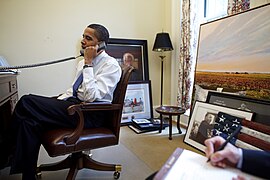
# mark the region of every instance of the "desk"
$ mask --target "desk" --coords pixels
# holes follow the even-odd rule
[[[155,109],[160,115],[160,128],[159,132],[161,132],[163,127],[163,123],[162,116],[164,115],[168,115],[169,117],[169,138],[171,141],[172,137],[172,116],[177,116],[177,128],[179,132],[180,135],[182,133],[180,127],[180,115],[185,113],[185,110],[177,106],[161,106]]]
[[[10,126],[11,118],[12,113],[18,100],[17,87],[17,75],[5,75],[1,74],[0,77],[0,147],[2,147],[7,135],[8,127]]]

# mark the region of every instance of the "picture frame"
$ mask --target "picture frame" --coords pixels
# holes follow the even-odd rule
[[[243,118],[250,121],[253,117],[253,113],[251,112],[244,111],[227,107],[198,101],[196,101],[194,106],[193,111],[190,117],[188,126],[187,131],[184,138],[184,142],[192,146],[201,151],[204,151],[205,147],[204,143],[203,145],[204,140],[211,137],[211,133],[213,129],[209,129],[206,133],[208,137],[204,139],[199,139],[198,134],[200,127],[200,126],[203,121],[205,116],[207,116],[211,118],[210,122],[208,123],[213,125],[215,123],[214,121],[216,117],[219,112],[227,113],[227,114],[241,118]]]
[[[145,81],[149,80],[148,56],[147,40],[127,39],[114,38],[110,38],[107,45],[106,50],[106,52],[117,60],[120,66],[124,66],[123,58],[124,54],[128,53],[133,59],[132,66],[135,68],[130,78],[129,82],[134,81]]]
[[[201,87],[203,89],[217,91],[218,88],[223,92],[227,92],[241,94],[251,98],[270,101],[270,79],[269,75],[270,69],[270,53],[268,49],[268,44],[270,40],[270,36],[266,37],[265,36],[270,30],[270,20],[268,16],[270,12],[270,4],[268,4],[261,6],[239,13],[221,18],[216,20],[201,24],[200,27],[196,60],[195,75],[194,84]],[[263,29],[258,30],[263,23]],[[241,22],[241,26],[237,25]]]
[[[245,110],[243,111],[252,111],[254,114],[252,121],[270,126],[270,110],[269,112],[270,106],[270,101],[265,101],[248,97],[239,95],[226,93],[209,91],[206,100],[207,103],[215,104],[233,108]]]
[[[126,125],[131,124],[133,118],[134,119],[142,119],[140,118],[151,119],[153,116],[152,101],[151,86],[151,82],[150,80],[148,81],[144,81],[130,82],[128,85],[125,97],[123,110],[122,113],[121,125]]]

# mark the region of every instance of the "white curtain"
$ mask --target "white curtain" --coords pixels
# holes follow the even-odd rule
[[[230,15],[238,13],[249,9],[250,7],[250,0],[229,0],[228,3],[228,15]]]
[[[192,90],[194,78],[194,72],[196,61],[197,43],[199,31],[199,24],[198,11],[199,13],[198,6],[198,0],[182,0],[181,21],[181,34],[180,51],[179,64],[180,64],[179,68],[178,85],[177,102],[179,106],[185,109],[189,109],[191,104],[191,100]]]

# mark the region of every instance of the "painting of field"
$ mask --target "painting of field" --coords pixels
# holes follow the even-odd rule
[[[208,89],[215,90],[218,88],[223,88],[224,93],[225,92],[232,92],[237,93],[251,97],[257,99],[269,100],[270,102],[270,73],[248,73],[226,72],[206,72],[196,71],[195,80],[196,84],[200,86],[205,89]]]
[[[270,5],[268,5],[242,13],[227,17],[200,25],[200,31],[197,54],[197,60],[195,74],[195,84],[200,86],[205,89],[215,90],[222,87],[224,92],[235,92],[253,98],[266,100],[270,101],[270,38],[269,34],[270,30],[270,20],[269,16],[270,12]]]

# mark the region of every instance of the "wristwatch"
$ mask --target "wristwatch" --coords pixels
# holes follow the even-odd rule
[[[93,67],[93,65],[86,64],[82,67],[84,68]]]

